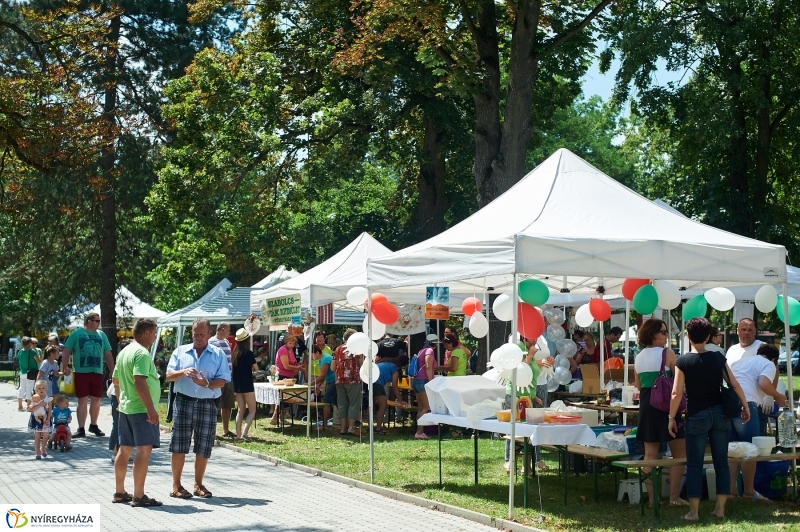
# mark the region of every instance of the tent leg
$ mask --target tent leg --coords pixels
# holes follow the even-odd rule
[[[790,342],[790,332],[787,283],[785,281],[782,285],[783,298],[782,301],[784,318],[786,318],[784,324],[784,332],[786,349],[787,371],[787,388],[789,409],[794,413],[793,381],[791,357],[792,350],[792,346]],[[797,491],[796,474],[796,461],[791,461],[793,485],[793,492],[796,496]]]
[[[515,452],[516,398],[516,382],[517,372],[515,368],[512,372],[511,387],[511,400],[510,407],[511,411],[510,426],[510,443],[512,451],[511,456],[511,466],[509,472],[509,498],[508,519],[513,521],[514,507],[514,494],[516,469]],[[518,317],[517,309],[518,305],[517,280],[517,274],[514,272],[512,287],[512,306],[513,310],[512,325],[512,344],[516,336]]]
[[[374,432],[373,419],[374,403],[372,371],[373,361],[371,334],[372,322],[371,305],[367,310],[367,329],[366,333],[370,341],[367,351],[367,359],[363,362],[368,364],[368,413],[370,464],[370,483],[374,484],[375,480],[374,461]],[[368,297],[367,301],[371,303],[371,291],[368,287]]]
[[[623,391],[628,384],[629,370],[628,364],[630,347],[630,340],[629,336],[630,330],[630,300],[626,299],[625,302],[625,325],[624,327],[626,339],[624,346],[624,364]],[[627,413],[623,413],[623,425],[627,425]]]

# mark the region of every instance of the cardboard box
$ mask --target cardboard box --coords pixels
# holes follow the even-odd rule
[[[609,369],[605,370],[604,375],[604,382],[609,382],[610,380],[614,380],[623,383],[624,375],[624,368],[620,369]],[[635,373],[634,364],[628,364],[628,384],[633,384],[635,381]]]
[[[596,364],[582,364],[580,366],[583,386],[582,389],[582,393],[587,394],[598,394],[601,392],[599,366]]]

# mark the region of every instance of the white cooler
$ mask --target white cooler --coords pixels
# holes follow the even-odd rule
[[[475,404],[481,403],[485,400],[505,399],[505,387],[482,376],[463,376],[459,377],[437,377],[425,384],[425,388],[431,411],[434,414],[451,415],[457,417],[466,417],[466,408]]]

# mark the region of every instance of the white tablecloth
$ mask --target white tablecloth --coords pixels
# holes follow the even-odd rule
[[[276,387],[268,383],[254,383],[256,403],[276,405],[280,403],[281,392],[279,387]]]
[[[572,425],[533,425],[525,423],[517,423],[515,429],[515,436],[530,437],[532,445],[540,445],[544,444],[559,445],[579,444],[591,446],[595,445],[596,437],[593,431],[586,424]],[[511,434],[511,423],[488,420],[472,422],[465,418],[436,414],[425,414],[418,420],[418,424],[423,426],[428,425],[444,424],[504,434]]]

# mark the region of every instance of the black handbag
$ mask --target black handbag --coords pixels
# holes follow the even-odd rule
[[[728,374],[726,361],[722,358],[723,370],[723,378],[720,384],[720,389],[722,397],[723,410],[728,418],[736,418],[741,416],[742,404],[736,392],[732,387],[730,383],[730,378]]]
[[[37,378],[39,371],[38,369],[31,369],[33,370],[29,370],[26,374],[26,378],[31,381],[35,381]]]

